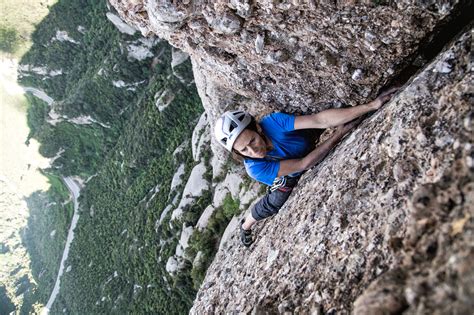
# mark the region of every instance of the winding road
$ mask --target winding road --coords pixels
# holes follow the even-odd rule
[[[31,87],[23,87],[23,89],[25,92],[29,92],[31,93],[35,96],[39,98],[48,103],[48,105],[51,105],[54,101],[54,99],[49,96],[44,92],[38,89]]]
[[[59,270],[55,284],[52,292],[47,304],[43,309],[41,313],[43,315],[48,315],[53,304],[60,289],[60,279],[64,271],[65,263],[67,259],[71,243],[74,238],[74,230],[77,224],[79,217],[78,208],[79,204],[78,202],[78,198],[80,194],[80,188],[78,184],[70,177],[64,177],[63,179],[73,197],[74,209],[74,213],[71,224],[69,229],[66,243],[62,257]]]

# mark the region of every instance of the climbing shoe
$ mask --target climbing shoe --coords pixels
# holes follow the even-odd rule
[[[252,237],[252,233],[251,230],[246,230],[243,228],[243,224],[245,221],[245,219],[242,219],[240,223],[240,238],[242,243],[245,247],[249,247],[254,241]]]

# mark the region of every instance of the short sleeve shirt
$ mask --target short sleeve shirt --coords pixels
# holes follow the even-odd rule
[[[266,157],[259,159],[247,158],[243,161],[247,172],[252,178],[267,185],[271,186],[276,178],[279,170],[280,164],[279,160],[291,159],[304,157],[308,152],[310,145],[309,140],[298,130],[294,129],[295,116],[283,113],[273,113],[262,118],[260,122],[263,132],[272,142],[273,146],[273,150],[267,153]]]

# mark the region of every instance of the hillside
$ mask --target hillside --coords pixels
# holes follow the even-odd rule
[[[241,178],[242,169],[228,162],[213,179],[213,173],[208,121],[194,84],[191,64],[187,55],[156,37],[144,38],[133,28],[125,24],[106,2],[61,0],[51,7],[50,13],[35,29],[32,48],[23,56],[19,66],[19,82],[27,93],[29,102],[28,119],[31,134],[26,138],[40,141],[39,153],[50,159],[50,167],[42,170],[52,185],[48,191],[37,191],[26,198],[30,215],[27,226],[20,232],[31,261],[32,275],[17,279],[12,273],[2,294],[6,300],[22,301],[13,306],[21,313],[39,312],[52,295],[51,313],[157,312],[181,314],[189,310],[206,271],[216,252],[228,222],[258,195],[258,187]],[[66,242],[73,216],[73,201],[64,182],[72,180],[80,187],[78,217],[73,239],[60,281],[59,295],[52,294]]]

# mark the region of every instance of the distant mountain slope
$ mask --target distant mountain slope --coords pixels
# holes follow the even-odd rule
[[[22,234],[32,261],[31,267],[34,278],[20,282],[27,290],[10,294],[26,294],[20,312],[29,313],[33,304],[46,302],[53,287],[72,214],[72,208],[67,191],[59,178],[68,175],[75,175],[90,180],[102,165],[103,161],[116,144],[121,131],[128,121],[155,71],[159,74],[171,61],[171,47],[155,38],[144,39],[137,35],[121,34],[107,18],[108,7],[104,1],[60,1],[51,8],[50,14],[39,24],[33,35],[33,47],[24,55],[19,68],[19,82],[29,90],[34,90],[42,99],[29,95],[28,123],[31,129],[30,135],[41,142],[40,152],[47,157],[52,157],[52,167],[44,171],[52,185],[49,191],[34,193],[27,199],[30,215],[27,227]],[[152,58],[161,54],[161,60]]]
[[[29,96],[30,105],[28,119],[32,137],[41,142],[40,153],[52,159],[52,166],[44,171],[54,185],[49,192],[37,192],[28,199],[31,215],[24,239],[31,255],[34,279],[22,312],[27,312],[33,303],[45,304],[53,287],[72,212],[72,204],[60,178],[72,175],[82,186],[78,221],[58,296],[52,306],[51,313],[153,313],[182,314],[188,312],[206,272],[221,242],[224,231],[232,217],[238,214],[256,198],[258,185],[251,185],[236,175],[243,169],[226,162],[220,170],[214,169],[210,147],[210,127],[194,83],[191,64],[186,54],[155,38],[144,38],[125,24],[102,2],[62,0],[51,8],[51,13],[38,27],[33,46],[20,63],[20,82],[36,94]]]
[[[41,153],[48,157],[53,157],[59,152],[64,150],[53,166],[62,167],[62,174],[88,177],[97,171],[98,163],[115,144],[121,131],[134,109],[133,104],[137,103],[148,84],[152,69],[153,56],[169,46],[155,38],[141,42],[139,34],[131,35],[120,33],[106,17],[107,7],[104,1],[72,1],[64,0],[51,7],[51,12],[39,25],[33,36],[34,46],[21,60],[19,79],[20,84],[26,87],[32,86],[44,92],[54,100],[49,106],[36,99],[37,105],[31,108],[29,118],[32,130],[31,135],[42,143]],[[138,59],[131,52],[136,47],[149,52],[148,58]],[[160,72],[158,64],[156,70]]]

